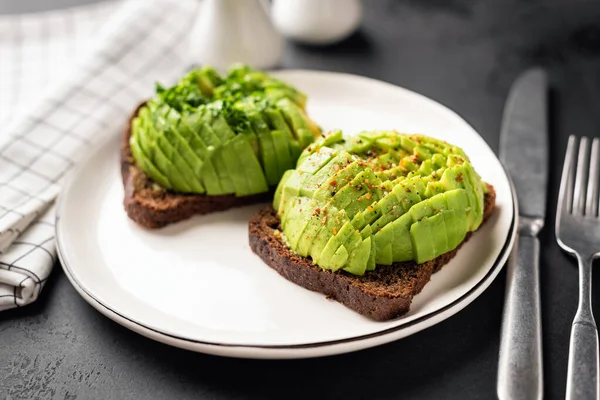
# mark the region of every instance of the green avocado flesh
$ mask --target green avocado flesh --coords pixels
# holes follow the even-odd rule
[[[456,248],[469,232],[476,230],[482,222],[485,185],[462,150],[448,143],[422,135],[398,133],[394,131],[365,131],[346,139],[340,131],[334,131],[308,146],[300,155],[295,169],[286,171],[276,191],[273,205],[281,219],[281,229],[291,250],[304,257],[310,257],[316,265],[332,271],[343,270],[358,276],[376,268],[377,264],[385,265],[413,260],[421,264]]]
[[[302,150],[321,134],[319,127],[305,113],[306,97],[295,88],[271,77],[265,73],[240,64],[232,66],[225,76],[220,76],[212,67],[205,67],[191,71],[172,87],[167,88],[157,85],[156,95],[141,108],[131,124],[130,148],[137,166],[159,185],[165,189],[181,192],[211,195],[233,194],[243,196],[266,192],[277,185],[285,171],[293,168]]]

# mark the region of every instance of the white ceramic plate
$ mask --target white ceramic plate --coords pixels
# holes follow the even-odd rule
[[[515,201],[509,180],[497,157],[470,125],[449,109],[421,95],[395,86],[359,76],[315,71],[280,71],[276,75],[306,92],[309,97],[308,113],[325,129],[341,128],[347,133],[368,129],[396,129],[406,132],[418,132],[447,140],[464,148],[484,180],[494,185],[497,192],[497,208],[493,216],[468,242],[451,262],[435,275],[413,302],[410,312],[404,317],[387,322],[374,322],[321,295],[292,284],[265,265],[248,247],[247,220],[261,206],[252,206],[195,218],[158,230],[144,230],[128,219],[122,207],[123,191],[119,167],[119,138],[115,136],[81,165],[63,190],[59,204],[56,223],[59,254],[64,270],[78,292],[92,305],[108,317],[141,334],[168,344],[196,351],[227,356],[258,358],[299,358],[337,354],[375,346],[407,336],[433,325],[458,312],[483,292],[496,276],[506,260],[515,236]]]

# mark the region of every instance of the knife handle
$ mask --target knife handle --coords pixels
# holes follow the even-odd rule
[[[506,294],[502,327],[499,363],[497,393],[500,400],[542,399],[543,391],[543,373],[541,335],[540,291],[539,278],[539,258],[540,244],[537,237],[520,233],[518,241],[508,262]]]

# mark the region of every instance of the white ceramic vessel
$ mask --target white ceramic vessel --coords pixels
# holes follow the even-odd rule
[[[255,68],[265,69],[277,66],[281,61],[284,44],[284,40],[282,36],[272,24],[266,3],[260,0],[204,0],[199,12],[197,21],[190,35],[190,62],[196,64],[209,64],[218,69],[223,70],[236,62],[244,62]]]
[[[284,36],[296,41],[316,45],[326,45],[340,41],[351,35],[360,25],[362,14],[362,8],[360,0],[273,0],[272,16],[274,24]]]

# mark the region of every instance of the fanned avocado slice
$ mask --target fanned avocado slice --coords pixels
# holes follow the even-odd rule
[[[309,211],[310,205],[310,199],[306,198],[298,198],[298,200],[294,199],[291,199],[286,211],[289,213],[289,218],[286,218],[284,223],[283,228],[287,233],[286,237],[290,246],[296,247],[306,227],[310,220],[311,212]]]
[[[367,239],[363,239],[350,253],[348,260],[347,267],[345,268],[347,272],[357,275],[363,275],[368,268],[369,260],[371,256],[373,247],[372,244],[372,238],[368,237]]]
[[[202,160],[193,150],[190,146],[189,142],[184,139],[179,131],[178,127],[180,119],[180,115],[175,110],[167,109],[164,116],[157,125],[161,126],[162,134],[162,138],[166,139],[185,162],[189,168],[185,168],[186,172],[186,177],[192,191],[198,193],[204,193],[205,189],[201,182],[201,171],[203,164]],[[181,170],[184,169],[183,164],[181,164]],[[177,164],[177,158],[174,163],[180,168]],[[187,174],[188,170],[193,174]]]
[[[345,186],[334,195],[332,204],[341,209],[345,210],[349,218],[353,218],[357,213],[366,209],[371,209],[375,210],[377,214],[380,214],[380,208],[374,205],[382,196],[382,192],[380,187],[381,183],[372,171],[368,170],[363,170],[357,175]]]
[[[272,186],[277,184],[280,177],[278,159],[277,154],[271,133],[267,124],[264,120],[259,112],[254,110],[248,112],[248,117],[252,127],[258,138],[260,146],[263,163],[263,167],[268,185]]]
[[[432,234],[431,225],[428,220],[424,219],[424,220],[416,222],[412,225],[410,230],[413,247],[417,263],[422,263],[435,258],[435,249],[433,241],[431,240]]]
[[[432,218],[432,227],[433,239],[437,255],[438,254],[443,254],[451,250],[448,241],[448,234],[445,221],[444,212],[447,208],[446,198],[445,193],[440,195],[432,197],[431,200],[434,214]]]
[[[281,110],[274,108],[266,108],[264,113],[274,133],[275,132],[279,132],[283,137],[287,146],[290,159],[290,163],[286,163],[286,165],[292,165],[287,168],[293,168],[294,160],[296,160],[300,154],[299,145],[291,128],[286,121]],[[278,152],[280,157],[282,154]]]
[[[227,141],[235,136],[235,133],[229,125],[222,113],[218,112],[206,112],[205,119],[209,124],[216,136],[220,139],[222,143],[226,143]]]
[[[322,210],[323,217],[321,221],[323,226],[314,240],[310,252],[310,254],[314,261],[318,264],[323,250],[327,244],[329,240],[334,234],[334,229],[339,229],[340,223],[336,221],[336,217],[338,214],[338,210],[334,207],[328,207]]]
[[[174,149],[189,168],[186,168],[191,174],[186,173],[187,179],[192,191],[196,193],[204,193],[205,189],[201,181],[201,172],[203,165],[203,161],[196,155],[187,142],[182,139],[175,126],[165,130],[162,137],[169,140]]]
[[[207,194],[212,195],[218,195],[226,193],[221,187],[217,173],[212,160],[212,152],[199,134],[199,131],[203,128],[193,129],[186,118],[182,118],[179,127],[179,131],[184,139],[188,142],[190,146],[193,150],[203,161],[200,172],[201,179],[203,184],[206,189]]]
[[[412,260],[414,259],[414,254],[410,231],[413,222],[410,214],[405,214],[400,217],[389,224],[393,232],[392,255],[393,262],[400,262]]]
[[[328,147],[321,147],[319,151],[310,153],[302,159],[302,163],[297,166],[297,170],[301,172],[313,175],[316,173],[334,157],[338,152]]]
[[[152,162],[163,175],[168,176],[173,189],[182,192],[190,192],[192,189],[188,181],[193,174],[186,162],[183,160],[169,142],[162,135],[152,121],[147,118],[142,120],[143,131],[146,135],[144,146],[146,145],[147,153],[151,158]]]
[[[130,147],[133,155],[147,172],[148,174],[153,180],[164,188],[171,189],[172,185],[169,181],[167,177],[157,169],[141,147],[138,140],[139,136],[134,134],[130,139]],[[134,131],[138,129],[135,128],[135,120],[134,123]]]
[[[337,154],[330,158],[313,175],[307,178],[301,190],[301,194],[310,197],[314,197],[320,200],[325,200],[333,195],[329,194],[336,191],[331,176],[336,172],[342,169],[351,161],[351,157],[347,154]],[[328,194],[323,191],[328,191]]]
[[[481,224],[483,219],[484,199],[484,194],[482,186],[481,181],[474,176],[477,173],[471,168],[465,168],[465,175],[472,187],[474,192],[475,199],[476,215],[474,224],[470,230],[476,230]]]
[[[294,139],[289,142],[289,146],[292,163],[293,165],[293,160],[297,160],[300,155],[302,151],[299,141]]]
[[[151,121],[148,108],[144,106],[139,110],[138,115],[133,121],[136,125],[132,125],[132,135],[137,135],[138,142],[143,151],[151,160],[155,155],[152,153],[154,144],[154,135],[146,131],[149,129],[155,129]]]
[[[284,116],[289,126],[291,126],[300,147],[304,148],[314,141],[314,137],[313,131],[310,128],[306,117],[301,108],[296,104],[286,97],[277,102],[277,104],[281,109]]]
[[[346,220],[342,220],[338,225],[342,223],[341,227],[334,227],[332,234],[319,257],[317,258],[322,261],[319,265],[324,268],[333,270],[337,270],[343,267],[343,263],[339,265],[339,259],[335,259],[334,255],[339,249],[339,248],[344,246],[351,235],[355,231],[350,222]]]
[[[211,152],[211,159],[213,162],[219,181],[219,183],[224,193],[235,193],[236,190],[229,173],[226,160],[223,158],[222,153],[216,150],[223,148],[224,145],[210,126],[206,123],[202,123],[199,132],[200,137],[208,144],[207,150]]]
[[[279,166],[279,174],[283,174],[287,170],[293,168],[293,160],[290,155],[289,148],[288,140],[283,132],[278,130],[271,130],[271,136],[273,141],[278,162]]]
[[[306,257],[310,255],[313,247],[313,244],[319,235],[322,229],[325,229],[325,225],[322,214],[320,212],[314,213],[309,220],[307,225],[304,230],[298,242],[297,251],[299,255]]]
[[[233,139],[232,138],[233,148],[239,159],[239,165],[243,167],[244,174],[247,180],[248,191],[242,195],[248,195],[260,193],[268,191],[268,185],[261,166],[250,144],[247,136],[243,135],[239,135]]]
[[[362,169],[357,161],[352,161],[344,166],[343,162],[336,172],[330,177],[329,184],[323,184],[317,188],[314,194],[314,198],[324,199],[331,197],[339,196],[339,192],[353,180],[362,170]],[[308,159],[303,165],[311,163]],[[321,151],[316,154],[320,154],[325,150],[321,149]],[[333,154],[336,151],[330,150]],[[336,169],[335,164],[332,168]],[[337,193],[332,196],[331,193]],[[330,184],[335,182],[335,185]]]
[[[246,176],[245,175],[244,167],[241,163],[239,158],[235,151],[234,144],[237,141],[232,139],[217,149],[216,153],[216,157],[218,157],[222,160],[229,177],[235,188],[235,192],[236,196],[243,196],[250,192]]]

